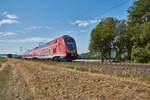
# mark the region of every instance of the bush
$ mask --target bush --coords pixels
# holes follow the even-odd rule
[[[150,62],[150,50],[145,48],[141,48],[137,47],[139,48],[133,48],[132,53],[132,58],[135,62],[146,63]]]

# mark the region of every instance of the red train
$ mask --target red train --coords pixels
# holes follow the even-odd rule
[[[66,35],[62,36],[49,42],[44,44],[29,51],[23,53],[22,58],[27,59],[51,59],[59,61],[71,61],[77,58],[78,54],[77,53],[77,49],[75,40],[70,36],[69,35]]]

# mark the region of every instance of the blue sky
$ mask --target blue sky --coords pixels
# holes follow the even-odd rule
[[[34,48],[36,46],[38,46],[39,42],[47,42],[54,38],[67,34],[73,36],[77,42],[78,52],[81,53],[87,52],[90,38],[90,33],[91,31],[100,20],[106,17],[115,17],[119,19],[127,19],[128,14],[127,9],[132,5],[133,1],[134,0],[0,0],[0,53],[20,53],[20,47],[22,47],[23,51]]]

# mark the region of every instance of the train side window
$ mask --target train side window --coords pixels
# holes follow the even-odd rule
[[[55,54],[56,52],[56,47],[55,49]]]
[[[56,53],[56,48],[53,48],[53,53]]]
[[[53,49],[53,53],[55,53],[54,47]]]

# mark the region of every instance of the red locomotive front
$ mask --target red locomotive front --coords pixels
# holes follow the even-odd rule
[[[66,59],[71,60],[78,58],[77,57],[77,49],[75,41],[72,37],[68,36],[64,36],[64,39],[67,51],[66,49]]]
[[[50,45],[51,50],[51,54],[53,58],[53,59],[58,60],[65,60],[69,61],[73,60],[77,58],[77,50],[75,40],[71,37],[67,35],[65,35],[52,41]]]

